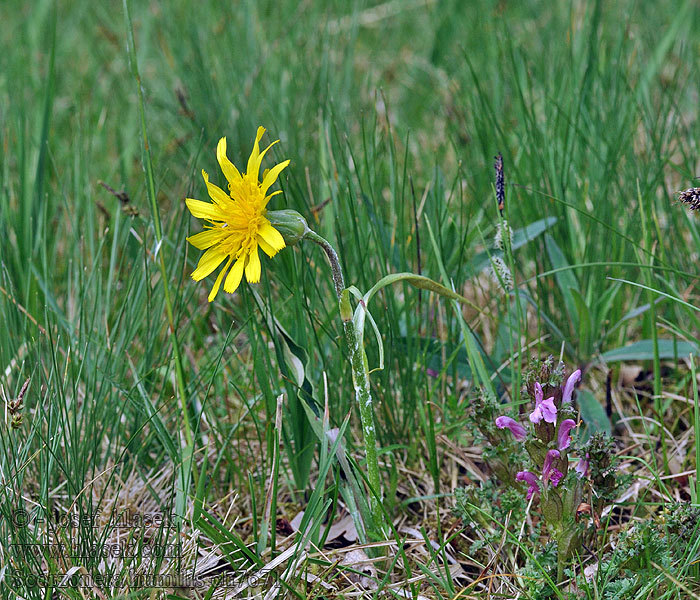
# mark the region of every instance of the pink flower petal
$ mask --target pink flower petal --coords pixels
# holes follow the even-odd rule
[[[555,423],[556,421],[557,409],[554,403],[554,398],[550,397],[540,403],[539,407],[544,419],[548,423]]]
[[[504,416],[499,416],[495,421],[496,426],[501,429],[508,428],[517,441],[523,441],[526,439],[527,431],[525,427],[510,417]]]
[[[588,476],[589,468],[589,454],[587,453],[585,458],[581,458],[574,470],[579,474],[580,479]]]
[[[578,369],[571,374],[567,380],[564,389],[562,397],[562,403],[567,403],[571,402],[573,393],[575,386],[581,379],[581,371],[582,370]]]
[[[536,424],[540,422],[542,420],[543,416],[542,412],[539,406],[537,406],[529,416],[529,420],[533,423]]]
[[[554,487],[557,487],[563,477],[563,473],[554,467],[551,471],[550,476],[550,480]]]
[[[570,430],[576,426],[576,422],[572,419],[566,419],[560,424],[557,439],[557,445],[559,450],[563,450],[569,447],[571,441],[571,437],[569,434]]]
[[[527,496],[525,497],[529,500],[534,493],[539,493],[540,489],[539,486],[539,482],[537,476],[532,473],[528,471],[521,471],[516,474],[516,481],[522,481],[528,484]]]
[[[549,450],[545,457],[542,474],[543,481],[547,482],[550,478],[553,470],[555,471],[557,470],[552,468],[554,460],[560,458],[560,454],[558,450]]]

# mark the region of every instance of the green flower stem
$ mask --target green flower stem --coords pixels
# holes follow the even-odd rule
[[[376,446],[376,434],[374,422],[372,398],[370,388],[368,360],[364,348],[360,346],[353,320],[343,320],[347,344],[350,350],[353,382],[356,398],[359,405],[365,449],[369,483],[373,492],[370,498],[370,506],[376,527],[384,520],[381,509],[381,486]],[[346,289],[344,302],[349,305],[349,295]]]
[[[336,294],[342,306],[342,296],[345,289],[344,279],[338,255],[335,250],[329,242],[312,230],[308,230],[305,235],[305,238],[310,240],[322,247],[328,258],[331,268]],[[350,312],[349,318],[352,319],[352,312]],[[347,319],[343,317],[344,322]],[[341,315],[342,318],[342,310]]]
[[[335,250],[328,241],[313,231],[308,231],[305,237],[322,247],[330,263],[336,294],[338,298],[340,315],[342,320],[347,344],[349,349],[355,395],[359,405],[366,456],[367,470],[369,484],[373,492],[370,497],[370,506],[376,528],[383,522],[380,499],[381,495],[381,485],[376,445],[376,436],[369,376],[369,368],[366,354],[358,336],[353,319],[353,313],[348,291],[345,287],[344,279],[339,259]]]

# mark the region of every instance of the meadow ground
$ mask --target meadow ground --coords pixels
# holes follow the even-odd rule
[[[677,196],[698,177],[700,12],[693,1],[620,2],[464,0],[165,2],[35,2],[6,1],[0,21],[0,385],[4,416],[0,429],[0,587],[7,598],[498,598],[675,599],[700,597],[700,445],[696,365],[698,326],[698,218]],[[185,239],[203,230],[184,199],[209,200],[201,169],[222,189],[237,175],[220,171],[216,143],[225,135],[229,159],[249,178],[219,199],[217,234],[234,241],[235,214],[269,246],[277,238],[240,207],[261,190],[247,163],[259,125],[267,128],[261,172],[289,158],[267,208],[297,210],[315,231],[297,244],[279,222],[289,247],[263,261],[259,284],[252,261],[238,289],[207,302],[217,275],[191,280],[202,253]],[[324,239],[336,249],[345,284],[332,279]],[[494,166],[501,152],[504,187]]]

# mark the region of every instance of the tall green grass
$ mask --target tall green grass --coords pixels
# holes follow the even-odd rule
[[[151,505],[173,512],[183,451],[178,384],[163,289],[167,282],[183,362],[182,387],[196,431],[194,460],[199,466],[181,528],[225,545],[226,560],[235,565],[268,563],[278,535],[263,515],[277,446],[281,455],[273,479],[286,517],[308,506],[307,534],[319,542],[321,519],[335,514],[348,485],[328,441],[320,442],[304,409],[312,387],[314,402],[331,407],[329,427],[347,425],[349,452],[360,446],[359,424],[333,289],[323,254],[310,245],[289,249],[264,263],[262,284],[207,303],[208,286],[188,279],[199,255],[184,239],[200,227],[185,211],[184,197],[206,198],[201,169],[222,183],[213,148],[225,134],[233,163],[244,162],[259,123],[268,128],[275,159],[292,158],[274,206],[295,208],[339,250],[348,283],[364,291],[389,272],[414,271],[453,286],[480,306],[462,312],[408,284],[386,289],[373,301],[372,314],[382,335],[385,368],[372,374],[387,511],[395,517],[413,496],[448,507],[447,440],[469,444],[463,421],[474,380],[465,341],[472,334],[496,393],[518,402],[520,363],[530,355],[552,353],[596,373],[604,353],[644,339],[652,346],[656,401],[639,410],[682,435],[681,409],[663,390],[690,395],[689,375],[680,367],[662,380],[661,359],[683,358],[686,349],[663,354],[658,340],[697,341],[696,292],[698,229],[693,216],[672,203],[674,190],[690,187],[697,172],[698,10],[692,3],[405,2],[215,2],[130,5],[153,171],[153,194],[162,221],[164,271],[154,259],[157,239],[141,157],[141,121],[121,5],[58,2],[8,3],[0,27],[0,316],[0,382],[8,399],[31,377],[21,429],[0,428],[0,530],[3,564],[37,572],[47,568],[36,554],[24,567],[10,548],[16,534],[10,517],[20,506],[45,519],[49,510],[108,511],[125,482],[139,481]],[[509,256],[521,305],[506,297],[480,272],[499,218],[493,197],[493,156],[500,150],[505,158],[508,221],[515,231],[551,216],[557,221]],[[449,598],[461,588],[446,571],[432,576],[434,595]],[[304,360],[304,393],[283,358],[289,349]],[[127,192],[135,217],[97,182]],[[418,486],[406,486],[406,468],[427,472]],[[278,394],[286,395],[281,430],[274,429]],[[376,343],[366,335],[370,368],[380,363]],[[41,543],[41,528],[21,530],[26,543]],[[105,544],[104,532],[86,528],[79,535]],[[159,471],[170,474],[167,483],[149,483]],[[230,514],[221,498],[239,494]],[[406,557],[403,573],[423,572]],[[50,558],[48,567],[59,573],[67,564]],[[657,473],[671,474],[665,452]],[[592,385],[603,403],[602,376]],[[442,565],[442,547],[431,560]]]

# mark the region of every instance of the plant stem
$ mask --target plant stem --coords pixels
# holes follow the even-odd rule
[[[348,291],[345,287],[344,279],[339,259],[335,250],[328,241],[313,231],[308,231],[305,237],[319,245],[324,251],[330,264],[346,340],[350,354],[350,358],[355,395],[359,406],[366,457],[368,481],[371,489],[370,506],[376,530],[383,519],[381,508],[381,485],[377,455],[376,442],[376,436],[367,357],[356,330]]]
[[[559,553],[557,563],[557,585],[561,584],[564,578],[564,569],[565,561]]]
[[[313,231],[310,230],[305,233],[305,238],[310,240],[322,247],[328,258],[331,268],[336,294],[340,303],[342,295],[345,290],[345,284],[341,266],[337,253],[331,244],[324,238]]]

